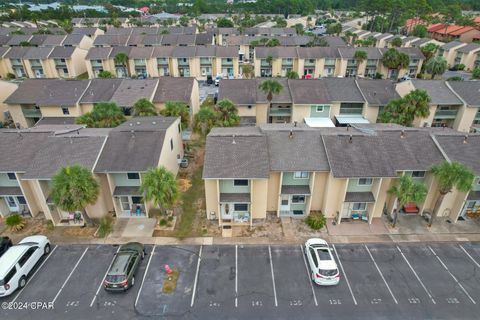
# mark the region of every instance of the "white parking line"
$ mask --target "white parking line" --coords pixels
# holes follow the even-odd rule
[[[60,294],[70,278],[78,266],[85,255],[89,248],[87,247],[73,268],[68,276],[52,301],[52,303],[55,303],[56,300]]]
[[[31,279],[35,278],[34,277],[39,271],[46,262],[52,255],[54,251],[55,251],[58,246],[55,246],[51,251],[50,253],[45,259],[42,263],[33,274],[31,277],[28,277]],[[29,283],[28,281],[25,286],[21,289],[12,301],[13,302],[15,302],[20,295],[27,286]]]
[[[238,245],[235,245],[235,307],[239,306],[238,305]]]
[[[367,251],[375,266],[385,284],[395,303],[396,304],[398,304],[398,302],[386,280],[383,275],[383,274],[380,269],[373,257],[373,256],[367,246],[368,245],[364,245]]]
[[[472,261],[478,268],[480,268],[480,264],[470,255],[462,245],[459,245],[460,247],[463,251]]]
[[[154,245],[154,246],[151,253],[149,258],[148,261],[143,278],[142,277],[142,282],[139,289],[134,305],[136,308],[138,301],[139,297],[141,293],[146,276],[151,262],[153,256],[155,251],[156,245]]]
[[[191,307],[193,307],[194,302],[195,298],[196,290],[198,279],[199,270],[200,266],[202,249],[203,246],[201,245],[199,250],[198,259],[197,265],[195,278],[193,290],[192,295],[191,303]]]
[[[104,282],[110,268],[114,261],[115,257],[116,254],[115,254],[110,263],[101,282],[100,283],[95,295],[92,300],[90,306],[91,307],[92,307],[102,286]],[[116,252],[117,253],[119,252],[120,248],[120,246],[119,246]]]
[[[450,271],[433,249],[429,246],[428,247],[433,254],[435,255],[438,260],[450,275],[455,281],[458,285],[471,301],[474,304],[476,304],[476,302],[470,295],[462,285],[457,279]]]
[[[405,261],[410,268],[413,273],[425,291],[433,303],[436,304],[436,303],[433,297],[428,290],[416,272],[407,259],[398,245],[396,246]]]
[[[303,245],[300,245],[301,251],[302,251],[302,255],[306,269],[307,275],[312,291],[314,299],[315,305],[318,306],[318,304],[315,292],[310,275],[307,263],[305,256],[305,251],[304,253]]]
[[[269,245],[268,250],[269,248],[269,254],[271,270],[272,279],[274,295],[275,303],[276,308],[278,306],[278,302],[277,298],[275,282],[274,274],[273,263],[271,251],[271,247]]]
[[[334,250],[336,256],[345,279],[350,292],[355,305],[357,305],[357,302],[350,285],[347,275],[344,270],[343,266],[340,259],[334,244],[332,244],[332,246]]]

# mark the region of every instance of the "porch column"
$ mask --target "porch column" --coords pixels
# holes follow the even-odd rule
[[[31,207],[29,197],[27,197],[23,186],[23,181],[20,180],[21,177],[20,177],[18,173],[15,172],[14,174],[15,174],[18,184],[22,192],[22,196],[23,196],[27,204],[27,206],[29,210],[31,216],[33,217],[34,215],[33,211]]]
[[[219,226],[222,226],[222,220],[221,216],[222,214],[221,210],[220,197],[219,180],[217,178],[216,183],[217,195],[218,213],[218,220]]]
[[[283,172],[284,171],[280,172],[279,186],[278,191],[277,209],[277,217],[280,217],[281,198],[281,190],[283,182]]]
[[[383,180],[383,178],[380,178],[379,183],[378,181],[377,189],[374,195],[375,201],[373,204],[373,208],[370,215],[369,214],[369,219],[368,223],[371,224],[373,219],[374,214],[375,214],[377,203]]]
[[[254,181],[252,178],[250,181],[249,179],[250,191],[250,196],[249,194],[250,200],[250,212],[249,217],[250,223],[250,227],[252,227],[253,223],[253,211],[252,213],[253,203],[252,195],[253,193],[253,185]]]
[[[314,187],[315,185],[315,181],[316,173],[314,172],[312,172],[312,174],[310,178],[310,194],[306,209],[306,214],[309,215],[310,213],[312,200]]]

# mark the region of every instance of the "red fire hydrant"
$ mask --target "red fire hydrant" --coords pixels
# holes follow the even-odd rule
[[[171,274],[173,271],[167,263],[165,266],[165,270],[167,274]]]

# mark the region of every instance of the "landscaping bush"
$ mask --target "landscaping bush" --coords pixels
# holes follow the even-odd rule
[[[170,216],[167,218],[169,222],[173,221],[174,216],[173,218],[173,216]]]
[[[26,223],[23,217],[18,214],[13,214],[7,217],[5,222],[11,231],[16,232],[21,230],[25,227]]]
[[[311,212],[307,218],[306,220],[306,224],[310,226],[313,230],[319,230],[323,228],[326,224],[326,219],[324,215],[320,212]]]
[[[101,238],[105,238],[112,230],[112,226],[113,220],[110,216],[106,216],[100,219],[99,227],[97,233],[97,237]]]
[[[6,78],[9,80],[15,79],[16,78],[15,74],[11,73],[7,73]]]
[[[451,77],[450,77],[446,80],[449,81],[463,81],[463,78],[459,76],[453,76]]]
[[[159,221],[159,225],[162,226],[166,226],[167,224],[167,220],[163,218]]]
[[[463,64],[457,64],[453,66],[451,70],[456,71],[461,71],[465,69],[465,65]]]

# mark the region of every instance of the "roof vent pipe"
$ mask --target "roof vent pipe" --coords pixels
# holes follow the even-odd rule
[[[401,130],[401,134],[400,137],[401,139],[405,138],[405,131],[403,130]]]
[[[236,144],[235,137],[235,135],[232,136],[233,140],[232,138],[232,144]]]
[[[468,143],[468,135],[465,135],[464,138],[463,143],[466,144]]]
[[[293,130],[290,130],[289,137],[289,139],[293,139]]]
[[[352,143],[353,139],[353,137],[351,134],[349,137],[349,143]]]
[[[297,121],[294,121],[294,127],[297,127]]]

